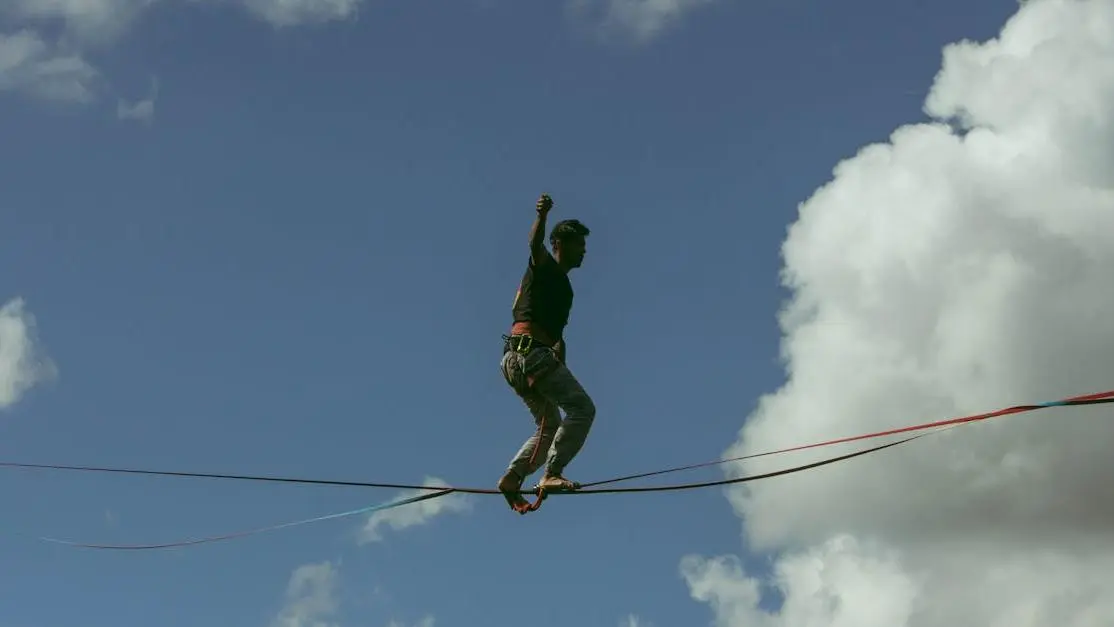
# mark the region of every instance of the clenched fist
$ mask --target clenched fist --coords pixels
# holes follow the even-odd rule
[[[536,206],[536,210],[538,214],[543,215],[547,214],[550,209],[552,208],[553,202],[548,194],[542,194],[537,201]]]

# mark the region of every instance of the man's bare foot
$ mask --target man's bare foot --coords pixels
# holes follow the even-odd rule
[[[501,478],[497,484],[497,488],[503,495],[511,509],[521,514],[527,513],[531,508],[530,503],[520,494],[522,481],[513,470],[508,470]]]
[[[564,478],[559,475],[547,475],[539,482],[538,487],[547,492],[561,492],[574,491],[580,489],[580,484]]]

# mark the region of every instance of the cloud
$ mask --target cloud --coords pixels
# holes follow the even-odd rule
[[[56,376],[57,370],[52,360],[40,348],[37,340],[35,318],[25,310],[23,299],[13,299],[0,308],[0,410],[5,409],[15,404],[33,386],[51,379]]]
[[[339,566],[333,562],[325,561],[317,563],[304,564],[293,571],[288,582],[283,606],[270,623],[270,627],[339,627],[340,603],[338,598],[339,582]],[[433,615],[427,615],[416,623],[406,624],[393,619],[386,627],[436,627]]]
[[[293,26],[305,24],[317,24],[354,17],[365,0],[10,0],[0,7],[0,14],[21,22],[36,24],[62,23],[69,34],[88,43],[106,44],[122,34],[145,12],[157,6],[172,4],[187,5],[202,2],[218,2],[230,5],[239,5],[252,15],[276,26]]]
[[[571,13],[594,23],[598,34],[604,37],[619,36],[640,43],[644,43],[656,37],[666,29],[680,22],[683,16],[698,8],[711,4],[714,0],[569,0],[568,8]]]
[[[414,623],[412,627],[435,627],[435,620],[433,616],[427,615],[417,623]],[[407,627],[407,625],[398,621],[392,620],[387,627]]]
[[[87,103],[95,99],[95,87],[100,75],[81,55],[47,42],[34,32],[26,29],[8,34],[0,34],[0,91],[14,91],[44,100],[63,102]]]
[[[122,99],[118,101],[117,110],[117,118],[120,120],[134,120],[148,125],[153,122],[155,109],[155,105],[158,95],[158,80],[152,80],[152,86],[149,95],[145,98],[134,103]]]
[[[118,103],[117,110],[117,117],[121,120],[135,120],[149,125],[153,121],[154,113],[154,106],[155,102],[154,98],[147,98],[133,103],[121,99]]]
[[[402,506],[398,508],[375,512],[370,515],[359,536],[359,544],[365,544],[382,540],[380,529],[384,526],[399,530],[427,523],[435,517],[443,513],[466,512],[471,510],[471,501],[463,494],[452,493],[448,495]],[[440,479],[433,477],[427,477],[422,485],[438,487],[450,485]],[[415,490],[400,495],[396,500],[400,500],[428,492],[427,490]]]
[[[88,43],[102,43],[112,40],[126,30],[140,13],[161,0],[6,0],[0,7],[0,16],[5,16],[12,20],[30,25],[42,26],[60,23],[70,36]]]
[[[338,627],[338,623],[328,621],[336,617],[339,605],[336,595],[338,584],[338,569],[331,561],[303,565],[294,570],[289,580],[285,596],[285,604],[272,621],[271,627]]]
[[[86,104],[99,100],[96,85],[102,81],[101,72],[86,59],[90,51],[110,45],[133,25],[143,13],[158,5],[175,4],[188,5],[203,2],[216,2],[239,6],[249,14],[276,27],[292,27],[306,24],[315,25],[353,18],[365,0],[1,0],[0,19],[19,26],[19,31],[0,35],[0,90],[26,94],[53,101]],[[134,103],[117,99],[117,118],[150,122],[154,111],[154,97]],[[46,29],[61,30],[64,44],[47,42],[41,33]]]
[[[898,129],[886,144],[868,146],[835,168],[833,179],[804,203],[784,245],[784,282],[794,293],[781,318],[787,382],[749,417],[728,457],[883,428],[1114,388],[1114,292],[1109,288],[1114,271],[1114,3],[1082,0],[1028,0],[994,40],[949,45],[924,109],[934,120]],[[1043,411],[955,429],[894,450],[794,476],[749,484],[728,491],[750,548],[775,553],[773,581],[785,598],[781,612],[759,611],[763,580],[730,557],[687,556],[680,566],[694,598],[709,603],[721,627],[810,625],[912,627],[967,625],[1084,627],[1114,624],[1114,582],[1100,574],[1114,569],[1114,463],[1108,451],[1114,432],[1111,409],[1098,406]],[[756,472],[832,453],[817,451],[736,464],[730,474]]]
[[[653,626],[632,613],[620,620],[619,627],[651,627]]]
[[[758,608],[762,581],[745,575],[737,559],[727,555],[709,561],[689,556],[682,561],[681,569],[695,599],[711,604],[717,616],[717,625],[724,627],[826,626],[833,627],[895,627],[908,624],[919,589],[918,584],[902,570],[897,557],[891,552],[877,546],[860,546],[855,538],[843,534],[819,546],[783,556],[776,565],[774,581],[786,599],[779,613],[768,613]]]
[[[273,25],[282,27],[306,24],[319,24],[356,17],[359,8],[364,0],[241,0],[246,8],[252,13]]]

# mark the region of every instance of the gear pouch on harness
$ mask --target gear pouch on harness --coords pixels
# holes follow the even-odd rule
[[[501,361],[501,369],[506,382],[521,396],[527,395],[535,382],[551,372],[559,365],[559,361],[551,348],[535,344],[524,352],[513,349],[505,351]]]

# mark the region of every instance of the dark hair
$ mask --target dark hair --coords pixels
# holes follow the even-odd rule
[[[590,230],[578,220],[574,219],[566,219],[555,224],[550,233],[550,241],[551,245],[555,245],[559,241],[574,238],[582,238],[586,237],[590,234]]]

